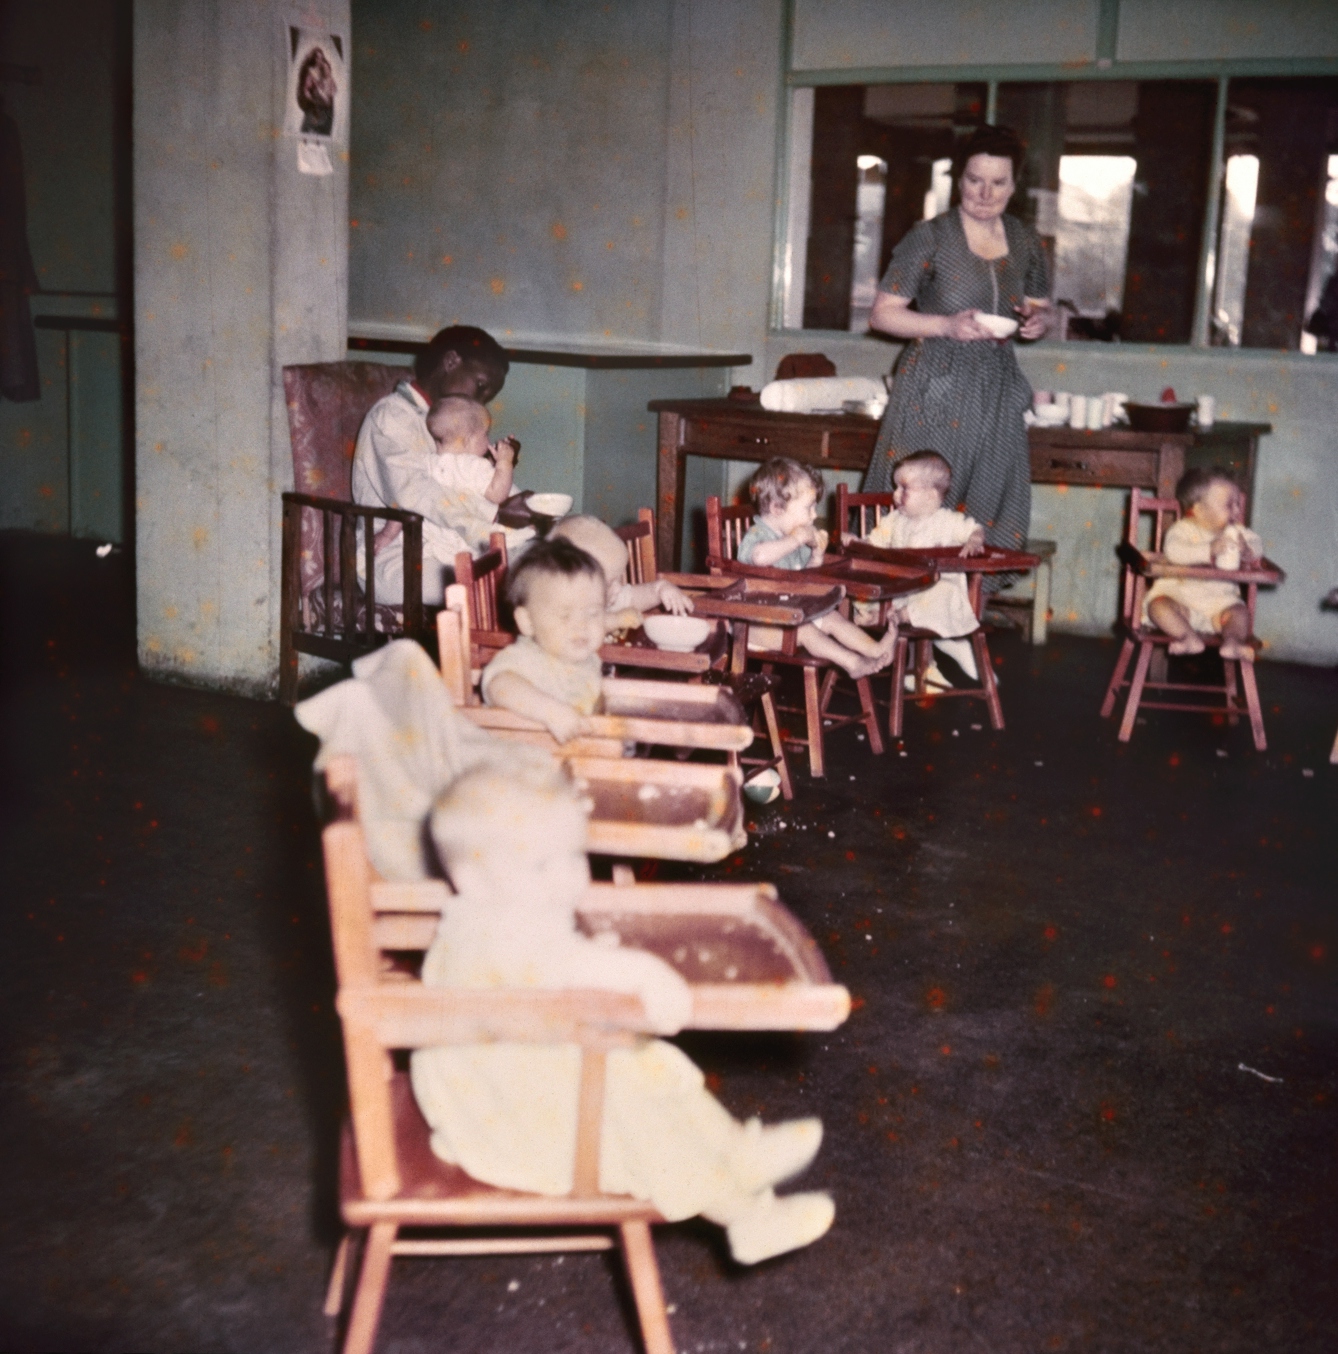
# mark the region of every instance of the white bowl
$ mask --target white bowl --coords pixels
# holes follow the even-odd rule
[[[1013,335],[1019,327],[1019,322],[1015,319],[988,313],[978,310],[973,314],[976,321],[998,339],[1005,339]]]
[[[560,493],[530,493],[526,499],[526,505],[531,512],[547,517],[560,518],[569,512],[573,504],[573,496]]]
[[[779,772],[773,768],[767,768],[758,772],[744,784],[743,789],[746,796],[751,800],[760,804],[772,802],[781,795],[781,782]]]
[[[692,652],[708,637],[713,627],[713,621],[686,615],[654,614],[645,616],[643,625],[646,634],[658,648],[672,652]]]

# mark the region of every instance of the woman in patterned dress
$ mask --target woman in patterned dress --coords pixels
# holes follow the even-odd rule
[[[1031,401],[1032,389],[1016,364],[1012,339],[998,341],[974,318],[977,310],[1022,321],[1015,337],[1034,341],[1048,328],[1048,266],[1038,235],[1006,212],[1023,154],[1023,146],[1010,128],[982,126],[969,139],[958,154],[960,205],[916,226],[896,245],[870,316],[870,328],[909,341],[901,356],[864,488],[871,492],[891,492],[893,467],[900,457],[922,448],[938,451],[952,466],[952,485],[944,502],[964,509],[983,525],[989,544],[1021,550],[1027,537],[1030,513],[1029,455],[1023,413]]]

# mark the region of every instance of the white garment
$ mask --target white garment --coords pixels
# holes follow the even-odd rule
[[[455,555],[463,551],[474,553],[487,546],[487,526],[478,540],[475,515],[462,512],[457,492],[444,488],[433,475],[434,463],[440,457],[425,424],[429,401],[406,379],[389,395],[376,402],[365,417],[357,437],[352,470],[353,501],[364,505],[405,509],[423,515],[424,524],[423,597],[434,604],[443,596],[446,569],[453,567]],[[403,534],[375,554],[375,589],[378,602],[399,605],[403,598]],[[363,576],[363,551],[358,551],[359,577]]]
[[[499,1044],[422,1048],[410,1055],[414,1093],[432,1130],[433,1152],[488,1184],[552,1195],[568,1194],[573,1185],[579,1090],[580,1049],[576,1045]],[[600,1189],[651,1200],[670,1221],[687,1218],[741,1192],[735,1177],[742,1128],[705,1088],[703,1074],[678,1048],[653,1038],[608,1053],[600,1159]],[[604,988],[638,994],[661,984],[681,985],[682,979],[658,958],[641,951],[606,947],[578,933],[571,912],[539,906],[508,910],[494,899],[451,898],[424,962],[423,981],[430,986],[461,987]]]
[[[384,878],[413,881],[437,873],[426,844],[425,823],[434,798],[462,772],[486,760],[515,765],[515,758],[549,758],[542,750],[502,741],[473,725],[455,709],[439,673],[420,645],[404,638],[354,661],[353,676],[298,704],[294,712],[300,724],[322,740],[314,766],[319,772],[333,756],[350,755],[357,759],[359,812],[372,865]]]
[[[898,604],[909,623],[947,638],[969,635],[980,626],[970,602],[965,573],[944,574],[927,589],[910,595]],[[911,519],[896,509],[884,516],[866,538],[870,544],[885,548],[908,549],[929,549],[963,545],[979,527],[972,517],[941,507],[925,518]]]
[[[544,651],[532,637],[523,635],[497,653],[484,669],[480,681],[480,695],[485,704],[492,705],[491,686],[498,676],[511,673],[524,679],[541,692],[576,709],[582,716],[596,712],[602,697],[602,663],[597,653],[580,663],[567,662]]]
[[[1179,603],[1188,614],[1191,626],[1197,633],[1219,633],[1222,613],[1243,601],[1239,585],[1225,580],[1210,580],[1168,578],[1156,580],[1145,596],[1142,620],[1151,625],[1147,605],[1158,597],[1166,596]],[[1191,517],[1182,517],[1166,531],[1163,541],[1163,554],[1167,562],[1178,565],[1207,566],[1213,563],[1211,550],[1218,534],[1206,529]],[[1232,525],[1224,529],[1257,556],[1262,554],[1262,538],[1244,525]]]

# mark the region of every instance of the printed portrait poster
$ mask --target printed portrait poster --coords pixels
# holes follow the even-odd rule
[[[344,39],[338,34],[291,26],[287,30],[288,77],[286,86],[284,135],[298,138],[298,168],[306,174],[328,174],[334,172],[329,152],[332,146],[346,144],[349,101],[348,78],[344,58]]]

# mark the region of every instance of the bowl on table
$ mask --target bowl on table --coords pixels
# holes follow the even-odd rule
[[[653,614],[644,617],[643,628],[648,638],[660,649],[672,652],[688,653],[693,651],[708,638],[714,627],[714,621],[687,615]]]
[[[1037,425],[1044,427],[1057,427],[1067,424],[1069,415],[1066,407],[1058,403],[1044,403],[1036,406],[1033,412]]]
[[[977,310],[974,314],[974,319],[997,339],[1002,340],[1010,337],[1019,329],[1019,323],[1017,319],[997,315]]]
[[[781,795],[781,779],[778,771],[773,768],[765,768],[757,773],[744,783],[743,788],[745,795],[754,802],[761,804],[772,802]]]
[[[1130,401],[1125,405],[1130,428],[1134,431],[1158,433],[1183,433],[1188,431],[1190,418],[1196,406],[1187,402],[1143,404]]]

